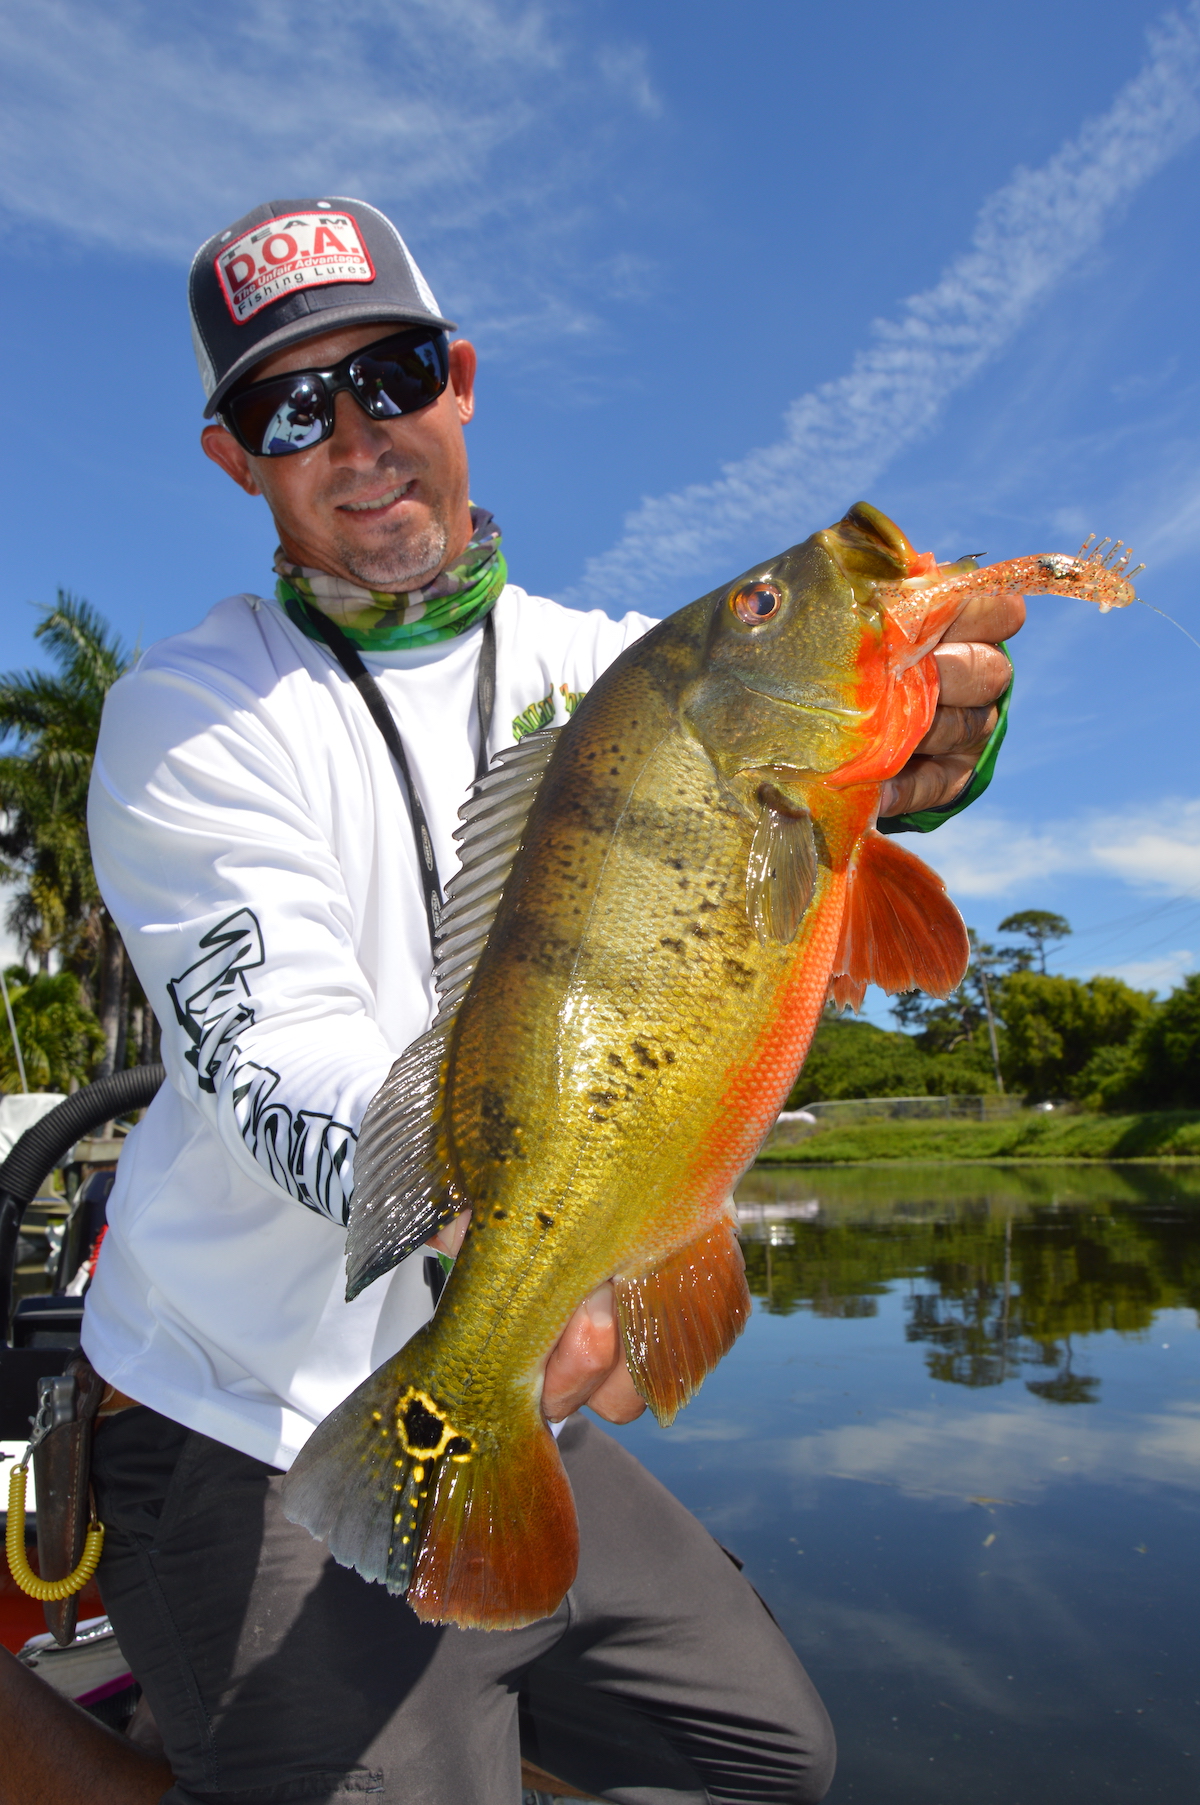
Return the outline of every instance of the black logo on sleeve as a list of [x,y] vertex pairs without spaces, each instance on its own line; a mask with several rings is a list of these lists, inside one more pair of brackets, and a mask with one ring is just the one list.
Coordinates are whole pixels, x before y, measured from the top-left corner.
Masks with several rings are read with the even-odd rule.
[[279,1073],[244,1056],[237,1037],[256,1020],[246,974],[265,965],[265,956],[259,920],[250,909],[241,909],[210,928],[199,941],[202,956],[166,986],[178,1023],[190,1042],[184,1057],[196,1070],[199,1090],[215,1095],[222,1084],[229,1081],[233,1109],[242,1137],[253,1156],[275,1183],[309,1208],[343,1225],[347,1217],[347,1198],[339,1177],[357,1137],[351,1129],[326,1113],[304,1109],[293,1110],[274,1096],[283,1082]]

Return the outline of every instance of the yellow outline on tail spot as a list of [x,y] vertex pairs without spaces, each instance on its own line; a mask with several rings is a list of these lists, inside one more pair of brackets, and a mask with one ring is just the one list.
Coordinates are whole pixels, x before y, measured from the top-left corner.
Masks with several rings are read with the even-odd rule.
[[[405,1453],[415,1461],[435,1461],[443,1456],[451,1442],[458,1440],[468,1443],[467,1451],[450,1453],[449,1458],[459,1464],[466,1464],[478,1450],[475,1441],[454,1427],[444,1409],[426,1391],[411,1385],[396,1402],[396,1425],[398,1438]],[[415,1446],[410,1440],[405,1416],[414,1402],[440,1425],[441,1433],[436,1445]]]

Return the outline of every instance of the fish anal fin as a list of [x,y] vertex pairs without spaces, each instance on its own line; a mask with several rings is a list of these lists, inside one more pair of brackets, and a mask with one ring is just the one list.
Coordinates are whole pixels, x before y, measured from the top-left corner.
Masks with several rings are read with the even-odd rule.
[[894,840],[870,829],[849,871],[840,942],[832,972],[831,993],[840,1006],[859,1006],[866,984],[873,983],[892,994],[918,989],[939,997],[948,996],[963,979],[971,956],[967,930],[940,877]]
[[747,913],[760,942],[792,943],[814,894],[818,870],[818,857],[812,817],[807,810],[788,807],[774,788],[764,785],[760,793],[761,812],[751,846],[747,867]]
[[636,1387],[662,1425],[668,1425],[699,1388],[706,1375],[730,1349],[750,1316],[751,1302],[745,1276],[744,1262],[732,1219],[726,1216],[715,1228],[677,1252],[646,1276],[615,1279],[614,1288],[626,1359]]

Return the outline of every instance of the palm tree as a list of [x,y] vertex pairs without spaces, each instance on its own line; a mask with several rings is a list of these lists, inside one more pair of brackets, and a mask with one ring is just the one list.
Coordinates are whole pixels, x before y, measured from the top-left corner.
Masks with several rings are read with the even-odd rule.
[[[66,970],[53,975],[40,971],[31,978],[25,968],[14,964],[5,973],[10,1003],[29,1088],[35,1091],[64,1091],[87,1080],[98,1056],[104,1051],[104,1038],[94,1013],[85,1007],[81,999],[79,979]],[[0,1022],[0,1092],[21,1090],[21,1075],[7,1020]]]
[[128,984],[124,947],[96,887],[87,835],[86,799],[104,699],[113,682],[129,667],[130,657],[101,615],[87,601],[59,590],[56,607],[45,610],[34,637],[46,642],[55,670],[12,672],[0,678],[0,735],[16,744],[0,758],[0,808],[5,818],[0,837],[0,876],[22,885],[9,911],[9,924],[46,972],[52,949],[57,949],[65,965],[94,996],[105,1046],[95,1076],[106,1076],[116,1064]]

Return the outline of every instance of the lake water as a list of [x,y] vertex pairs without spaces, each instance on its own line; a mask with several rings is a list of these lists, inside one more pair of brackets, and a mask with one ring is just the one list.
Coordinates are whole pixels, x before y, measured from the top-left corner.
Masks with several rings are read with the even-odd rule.
[[1095,1800],[1184,1802],[1200,1794],[1200,1167],[965,1166],[755,1169],[738,1190],[755,1314],[739,1344],[669,1431],[643,1419],[620,1435],[734,1552],[799,1652],[833,1715],[841,1753],[830,1805],[1091,1805]]

